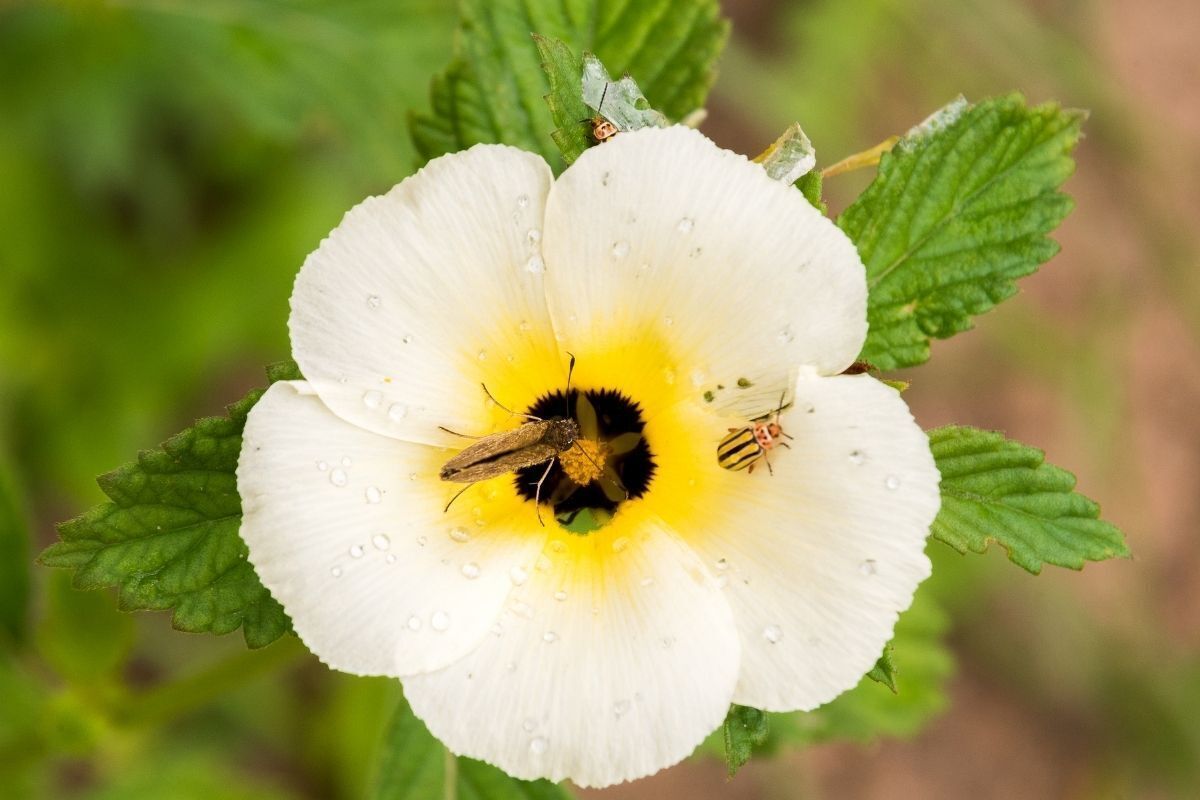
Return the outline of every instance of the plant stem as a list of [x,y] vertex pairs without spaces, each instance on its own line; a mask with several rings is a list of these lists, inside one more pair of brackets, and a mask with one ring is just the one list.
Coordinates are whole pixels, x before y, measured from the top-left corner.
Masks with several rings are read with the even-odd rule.
[[120,722],[133,726],[155,726],[164,724],[213,702],[222,696],[256,678],[299,660],[307,651],[296,637],[288,636],[267,647],[238,653],[194,674],[154,688],[133,697],[120,716]]
[[442,800],[456,800],[457,796],[457,757],[447,748],[443,747],[444,766],[443,787],[443,796]]

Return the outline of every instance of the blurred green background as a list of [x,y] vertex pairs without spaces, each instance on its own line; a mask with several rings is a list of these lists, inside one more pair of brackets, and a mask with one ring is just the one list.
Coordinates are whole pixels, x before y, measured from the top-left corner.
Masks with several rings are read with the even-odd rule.
[[[54,538],[53,524],[102,499],[92,478],[262,383],[261,365],[287,356],[286,300],[301,260],[356,201],[400,181],[416,163],[405,121],[408,109],[425,107],[429,77],[449,60],[455,9],[437,0],[328,2],[247,0],[79,2],[0,5],[0,797],[167,798],[352,798],[362,793],[392,683],[333,675],[288,643],[248,654],[239,638],[176,634],[164,613],[119,614],[111,592],[80,593],[30,559]],[[753,154],[794,119],[802,122],[826,164],[902,130],[960,92],[974,98],[1020,89],[1033,101],[1055,98],[1093,111],[1070,190],[1079,206],[1058,234],[1064,252],[972,333],[935,345],[933,362],[912,373],[908,399],[927,428],[953,421],[997,429],[1047,450],[1129,535],[1135,559],[1028,576],[997,553],[963,558],[936,544],[933,592],[951,614],[950,640],[958,663],[944,712],[912,739],[820,745],[754,761],[731,783],[717,761],[700,759],[633,785],[585,794],[595,798],[1162,798],[1200,796],[1200,461],[1200,94],[1200,6],[1192,0],[731,0],[723,5],[735,24],[704,128],[719,144]],[[826,187],[836,211],[861,190],[869,174],[833,178]]]

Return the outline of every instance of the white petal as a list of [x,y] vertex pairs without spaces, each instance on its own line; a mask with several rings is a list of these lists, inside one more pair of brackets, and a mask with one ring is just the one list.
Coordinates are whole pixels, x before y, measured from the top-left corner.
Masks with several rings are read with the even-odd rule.
[[[929,527],[939,507],[939,476],[925,437],[896,391],[867,376],[818,377],[807,373],[797,383],[795,404],[780,420],[793,448],[768,451],[774,475],[760,462],[752,475],[706,465],[698,484],[694,526],[688,540],[724,584],[742,636],[742,670],[734,700],[741,704],[778,711],[816,708],[852,686],[872,667],[892,633],[897,614],[910,605],[915,588],[931,571],[924,549]],[[668,519],[681,530],[689,523],[683,519]]]
[[382,197],[372,197],[355,207],[307,260],[295,283],[290,324],[293,353],[304,375],[335,414],[362,427],[406,440],[436,444],[447,443],[438,425],[475,433],[485,399],[478,385],[493,371],[511,384],[503,388],[490,378],[487,385],[500,396],[533,396],[544,387],[515,387],[531,363],[566,363],[554,341],[545,305],[540,249],[544,203],[552,177],[541,157],[505,146],[483,145],[436,159]]
[[[625,362],[665,376],[668,383],[685,381],[696,398],[712,391],[715,409],[736,408],[744,416],[771,408],[790,379],[787,367],[804,363],[828,375],[840,372],[856,358],[866,335],[866,289],[864,268],[851,241],[792,187],[769,179],[762,167],[717,146],[695,130],[677,126],[621,134],[588,151],[555,182],[547,204],[545,246],[548,301],[564,346],[578,355],[582,383],[589,382],[589,361],[616,347],[624,348]],[[754,393],[738,389],[738,378],[758,389]],[[599,376],[600,384],[621,376]]]
[[498,615],[510,586],[509,569],[532,558],[541,547],[540,539],[528,535],[529,520],[476,517],[469,502],[456,505],[447,515],[441,511],[453,487],[439,481],[435,471],[446,455],[431,447],[405,443],[367,432],[337,418],[303,382],[274,384],[253,408],[246,423],[237,486],[244,506],[241,534],[258,575],[292,619],[297,634],[313,652],[331,667],[356,674],[397,675],[442,667],[476,646]]
[[534,568],[502,619],[502,627],[477,650],[444,670],[404,679],[405,693],[417,715],[455,752],[488,761],[519,778],[570,779],[582,786],[603,786],[648,775],[685,758],[724,718],[737,676],[739,646],[729,608],[693,552],[660,527],[644,521],[636,541],[626,544],[606,530],[584,538],[564,534],[547,548],[545,571]]

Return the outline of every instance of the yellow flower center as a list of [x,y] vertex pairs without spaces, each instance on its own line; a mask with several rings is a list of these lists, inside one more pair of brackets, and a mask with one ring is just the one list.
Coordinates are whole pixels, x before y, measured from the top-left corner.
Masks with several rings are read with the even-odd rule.
[[588,439],[581,438],[576,440],[575,446],[559,454],[559,461],[568,478],[578,485],[583,486],[602,477],[610,453],[607,443]]

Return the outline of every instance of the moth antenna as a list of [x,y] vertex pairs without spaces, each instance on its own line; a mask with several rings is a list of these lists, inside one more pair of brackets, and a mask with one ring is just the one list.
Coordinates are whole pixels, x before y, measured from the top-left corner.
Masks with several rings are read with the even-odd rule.
[[533,421],[542,421],[541,418],[529,414],[513,411],[498,401],[487,388],[485,384],[481,382],[481,386],[489,399],[491,399],[494,404],[506,411],[511,415],[520,416]]
[[565,411],[564,418],[571,418],[570,405],[570,390],[574,367],[576,362],[576,358],[571,352],[566,353],[570,358],[568,372],[568,376],[566,384],[565,401]]
[[580,452],[596,467],[598,472],[603,473],[603,469],[587,452],[579,443],[576,439],[572,444],[580,449]]
[[447,513],[451,505],[466,491],[474,485],[474,483],[470,483],[454,495],[451,499],[446,505],[443,513]]

